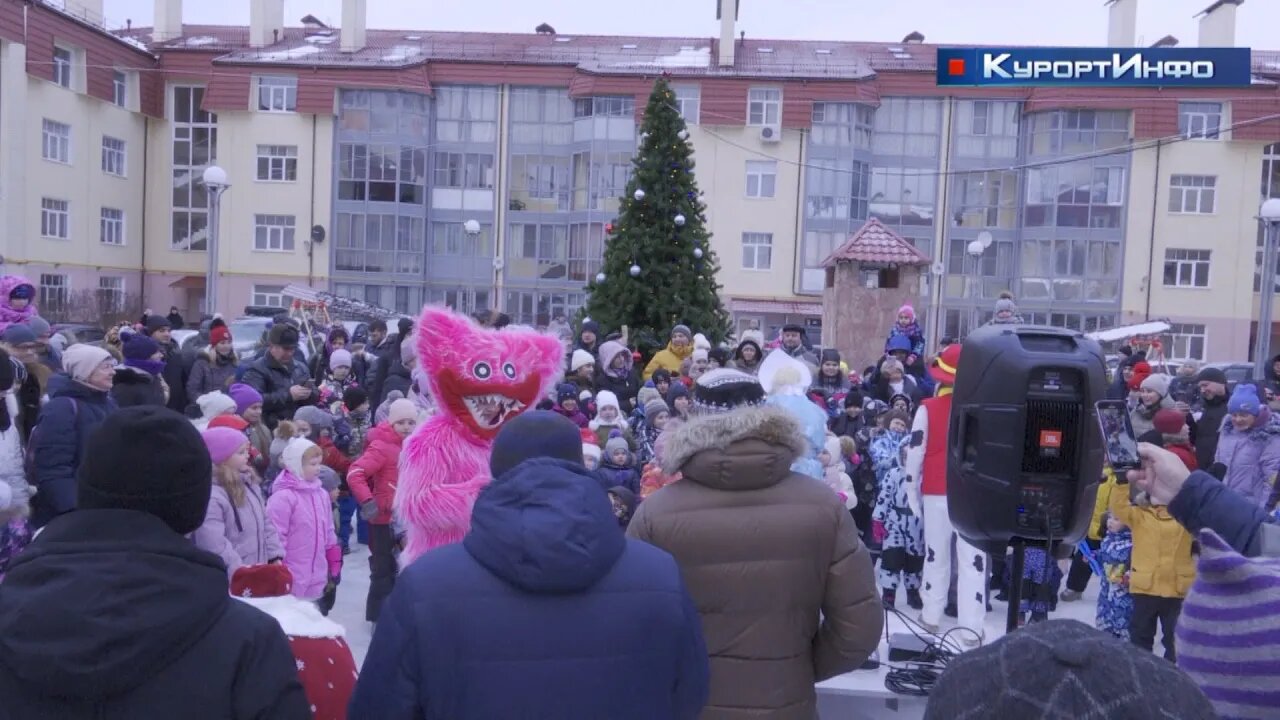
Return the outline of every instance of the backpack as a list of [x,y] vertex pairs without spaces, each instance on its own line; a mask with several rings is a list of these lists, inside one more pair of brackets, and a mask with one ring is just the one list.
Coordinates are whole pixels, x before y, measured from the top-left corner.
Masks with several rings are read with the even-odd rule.
[[[29,483],[34,485],[36,478],[35,451],[43,424],[38,421],[30,433],[24,454],[24,473]],[[74,420],[78,424],[79,407],[80,403],[73,398],[67,398],[72,403]],[[50,400],[50,405],[57,400]]]

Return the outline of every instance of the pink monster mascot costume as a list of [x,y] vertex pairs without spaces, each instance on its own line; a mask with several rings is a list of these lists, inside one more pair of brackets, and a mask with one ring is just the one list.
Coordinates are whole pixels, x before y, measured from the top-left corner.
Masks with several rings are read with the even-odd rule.
[[460,542],[469,529],[471,510],[477,494],[488,482],[491,444],[503,423],[537,404],[554,386],[563,372],[564,348],[557,337],[515,327],[493,330],[480,327],[469,318],[442,307],[425,306],[414,333],[419,362],[438,410],[404,443],[394,507],[395,515],[406,528],[405,548],[400,558],[403,567],[434,547]]

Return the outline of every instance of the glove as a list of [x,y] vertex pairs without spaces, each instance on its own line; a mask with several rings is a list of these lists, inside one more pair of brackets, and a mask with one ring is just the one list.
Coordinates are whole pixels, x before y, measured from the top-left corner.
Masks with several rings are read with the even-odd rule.
[[337,545],[326,547],[325,553],[328,567],[328,573],[331,580],[337,582],[333,579],[339,578],[343,564],[341,547]]
[[874,520],[872,528],[872,537],[873,541],[879,544],[883,543],[887,536],[887,530],[882,521]]
[[360,514],[361,518],[367,521],[371,521],[378,515],[379,511],[376,501],[371,499],[361,504],[360,509]]

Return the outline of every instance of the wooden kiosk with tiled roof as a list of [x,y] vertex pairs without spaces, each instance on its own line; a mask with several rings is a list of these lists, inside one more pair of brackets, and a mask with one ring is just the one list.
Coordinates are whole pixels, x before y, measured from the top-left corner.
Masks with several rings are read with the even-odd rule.
[[824,261],[826,279],[823,300],[823,333],[825,345],[838,349],[851,368],[859,370],[877,361],[882,353],[884,341],[901,305],[912,304],[919,313],[928,300],[922,296],[922,275],[927,272],[930,259],[908,241],[873,217]]

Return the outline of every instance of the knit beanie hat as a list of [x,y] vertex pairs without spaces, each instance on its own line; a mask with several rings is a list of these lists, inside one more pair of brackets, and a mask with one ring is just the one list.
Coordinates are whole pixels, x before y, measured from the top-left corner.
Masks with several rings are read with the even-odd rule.
[[248,443],[248,438],[242,433],[227,427],[212,427],[200,433],[208,451],[213,464],[221,464],[230,458],[242,447]]
[[898,316],[905,314],[909,316],[913,321],[916,319],[916,314],[914,309],[912,305],[908,304],[905,304],[899,308],[897,314]]
[[1197,377],[1197,382],[1209,382],[1223,385],[1227,385],[1229,381],[1225,373],[1221,368],[1213,367],[1206,367],[1200,371]]
[[851,407],[863,407],[864,403],[864,395],[860,392],[856,390],[852,390],[844,396],[843,406],[846,408]]
[[300,479],[303,477],[302,465],[304,456],[309,449],[318,447],[308,439],[295,437],[289,441],[281,454],[280,459],[281,466],[292,473]]
[[49,322],[43,318],[37,315],[33,315],[24,322],[38,338],[47,337],[52,333],[52,328]]
[[254,405],[263,403],[263,397],[257,390],[247,384],[237,383],[230,386],[228,394],[236,404],[236,414],[242,414],[250,407]]
[[646,420],[651,423],[658,415],[665,413],[669,414],[670,410],[666,402],[661,399],[654,399],[644,404],[644,412]]
[[627,451],[629,456],[630,448],[625,438],[619,435],[615,435],[607,440],[604,450],[606,459],[611,459],[614,452],[618,450]]
[[681,382],[677,381],[671,383],[668,391],[666,400],[669,407],[675,408],[675,400],[681,397],[690,397],[690,393],[688,388]]
[[[229,341],[233,339],[228,327],[223,322],[222,324],[211,325],[209,332],[209,343],[211,346],[216,345],[224,341]],[[222,321],[214,321],[219,323]]]
[[224,414],[216,417],[209,421],[205,429],[222,428],[229,428],[245,436],[249,426],[248,422],[239,416],[231,414]]
[[336,349],[330,354],[329,363],[329,368],[331,371],[341,367],[352,368],[352,354],[345,349]]
[[216,391],[200,396],[196,402],[203,418],[210,419],[222,414],[236,411],[237,404],[229,395]]
[[566,400],[577,400],[578,396],[578,391],[577,386],[571,383],[562,383],[556,387],[557,402],[562,403]]
[[583,456],[583,443],[579,428],[570,420],[555,412],[535,410],[526,412],[503,424],[493,442],[490,457],[490,474],[495,480],[527,459],[544,457],[558,459],[581,464]]
[[692,408],[692,412],[701,415],[728,413],[739,408],[759,405],[764,402],[765,396],[764,390],[757,378],[737,370],[727,369],[715,369],[703,374],[694,385]]
[[582,453],[583,457],[592,457],[598,463],[603,459],[603,453],[600,447],[594,441],[588,442],[584,441],[582,444]]
[[35,297],[35,289],[30,283],[20,283],[12,288],[9,294],[9,299],[20,299],[33,300]]
[[1239,384],[1233,391],[1228,403],[1228,411],[1233,414],[1238,413],[1245,413],[1256,416],[1260,414],[1262,406],[1256,386],[1251,384]]
[[163,329],[167,329],[171,328],[171,324],[166,316],[158,315],[149,315],[144,328],[144,333],[149,336],[155,332]]
[[1280,705],[1280,686],[1275,679],[1276,660],[1280,655],[1280,557],[1247,558],[1237,553],[1217,534],[1205,529],[1199,536],[1201,551],[1195,581],[1184,601],[1175,632],[1178,652],[1177,665],[1190,676],[1205,693],[1223,718],[1273,718]]
[[1167,661],[1148,651],[1074,620],[1056,619],[1029,625],[990,644],[955,657],[948,664],[930,694],[924,720],[970,720],[978,718],[1016,718],[1020,720],[1063,718],[1153,719],[1208,720],[1217,717],[1208,699],[1190,678]]
[[296,348],[300,340],[300,335],[298,329],[287,323],[277,323],[272,326],[268,334],[268,344],[274,346],[278,346],[286,348]]
[[312,437],[316,437],[320,429],[331,429],[334,424],[333,417],[326,411],[314,405],[309,405],[298,408],[293,415],[295,420],[304,422],[311,426],[312,430]]
[[350,387],[343,392],[343,403],[348,411],[354,411],[369,401],[368,393],[360,387]]
[[648,403],[654,400],[662,400],[661,394],[650,381],[638,391],[637,395],[636,404],[642,407],[647,406]]
[[417,419],[418,415],[417,408],[411,400],[402,398],[392,402],[389,408],[387,423],[394,424],[404,420]]
[[148,336],[140,334],[133,334],[122,344],[122,354],[126,360],[150,360],[160,349],[159,344]]
[[707,352],[708,359],[716,364],[720,367],[727,367],[732,357],[730,350],[722,347],[716,347]]
[[615,393],[607,390],[603,390],[596,394],[595,399],[597,410],[597,414],[606,407],[612,407],[621,412],[619,401]]
[[200,433],[181,415],[164,407],[135,405],[109,414],[88,438],[78,473],[77,494],[79,509],[116,509],[142,511],[160,518],[176,533],[184,536],[203,525],[211,493],[212,465],[210,454]]
[[589,364],[594,365],[596,361],[593,355],[587,351],[582,349],[578,349],[573,352],[571,359],[571,372],[575,372],[582,367]]
[[412,364],[417,358],[417,346],[413,334],[403,337],[400,343],[399,350],[401,363],[406,366]]
[[711,345],[708,339],[701,333],[696,333],[693,338],[693,344],[696,350],[697,349],[709,351],[711,349]]
[[[35,343],[38,339],[34,332],[26,324],[12,324],[0,334],[0,341],[13,346],[17,346],[25,344]],[[65,353],[64,355],[64,368],[65,366]]]
[[687,340],[692,340],[693,334],[689,327],[683,324],[678,324],[673,327],[671,334],[673,338],[677,335],[683,335]]
[[341,485],[341,481],[337,472],[333,469],[327,466],[322,465],[319,470],[317,478],[324,490],[329,491],[338,489]]
[[1171,379],[1168,375],[1160,374],[1152,374],[1141,381],[1140,389],[1153,391],[1159,394],[1162,398],[1168,395]]
[[1177,410],[1170,408],[1165,408],[1156,412],[1152,419],[1152,424],[1154,429],[1164,435],[1177,435],[1181,433],[1186,423],[1186,419],[1185,414]]
[[62,357],[62,365],[67,374],[77,381],[84,382],[98,367],[101,363],[112,358],[109,352],[103,348],[81,343],[71,346],[64,351]]

